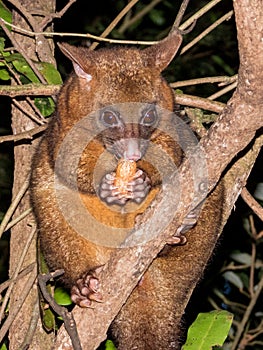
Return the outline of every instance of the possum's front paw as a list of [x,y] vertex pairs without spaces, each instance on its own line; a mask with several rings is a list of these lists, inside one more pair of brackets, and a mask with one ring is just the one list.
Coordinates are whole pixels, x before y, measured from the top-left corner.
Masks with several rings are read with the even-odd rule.
[[88,308],[92,306],[91,305],[92,301],[101,302],[102,302],[102,296],[99,290],[99,286],[100,284],[98,279],[96,276],[96,270],[92,271],[90,271],[84,275],[83,276],[83,277],[77,280],[75,285],[71,288],[71,298],[73,302],[79,306],[84,308]]
[[114,172],[105,175],[101,182],[99,192],[100,198],[108,204],[113,204],[124,205],[129,199],[139,204],[144,200],[148,193],[151,187],[150,180],[146,174],[142,170],[138,170],[133,177],[129,182],[125,183],[125,188],[123,189],[124,185],[120,186],[116,185],[116,173]]

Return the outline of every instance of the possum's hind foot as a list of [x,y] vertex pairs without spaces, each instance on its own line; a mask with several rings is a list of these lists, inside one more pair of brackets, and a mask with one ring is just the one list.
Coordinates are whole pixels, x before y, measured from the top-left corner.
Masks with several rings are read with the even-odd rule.
[[187,240],[187,239],[184,235],[184,234],[195,226],[197,222],[197,213],[198,213],[196,209],[195,209],[191,211],[190,211],[184,219],[182,224],[172,236],[167,239],[166,243],[170,245],[182,245],[186,244]]
[[71,289],[71,298],[74,303],[81,307],[86,308],[90,308],[92,303],[92,301],[101,302],[102,302],[102,295],[100,292],[100,283],[96,275],[96,272],[102,267],[100,267],[83,275],[83,277],[77,280],[75,284]]

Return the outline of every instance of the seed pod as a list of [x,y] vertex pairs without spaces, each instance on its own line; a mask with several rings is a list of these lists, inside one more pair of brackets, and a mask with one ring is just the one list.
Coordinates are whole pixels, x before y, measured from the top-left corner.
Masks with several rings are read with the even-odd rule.
[[128,192],[127,187],[128,183],[132,180],[136,172],[136,162],[132,160],[121,159],[118,164],[116,171],[116,178],[114,184],[117,188],[121,194],[127,194]]

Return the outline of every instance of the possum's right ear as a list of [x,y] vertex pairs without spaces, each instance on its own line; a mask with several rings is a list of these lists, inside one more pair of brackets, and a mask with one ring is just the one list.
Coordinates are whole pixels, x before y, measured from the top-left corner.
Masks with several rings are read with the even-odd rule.
[[58,45],[63,54],[71,60],[76,74],[80,77],[85,79],[89,82],[91,80],[94,72],[95,64],[93,64],[93,61],[91,57],[91,52],[88,48],[82,47],[77,47],[70,45],[66,43],[58,43]]
[[152,68],[156,68],[161,73],[169,64],[176,54],[182,42],[182,36],[179,30],[175,28],[168,35],[168,36],[156,44],[143,50],[143,54],[145,55],[145,61],[148,66]]

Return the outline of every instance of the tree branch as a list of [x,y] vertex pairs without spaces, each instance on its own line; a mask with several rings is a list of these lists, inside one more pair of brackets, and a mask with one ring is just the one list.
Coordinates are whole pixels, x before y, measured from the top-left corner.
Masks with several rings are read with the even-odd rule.
[[0,96],[7,96],[11,97],[24,96],[45,96],[56,95],[59,91],[61,87],[61,85],[49,85],[37,84],[29,83],[31,84],[21,85],[17,85],[13,86],[5,85],[0,86]]
[[263,221],[263,209],[262,207],[248,191],[246,188],[243,188],[242,192],[241,193],[242,198],[246,203],[253,211],[258,217],[260,219]]

